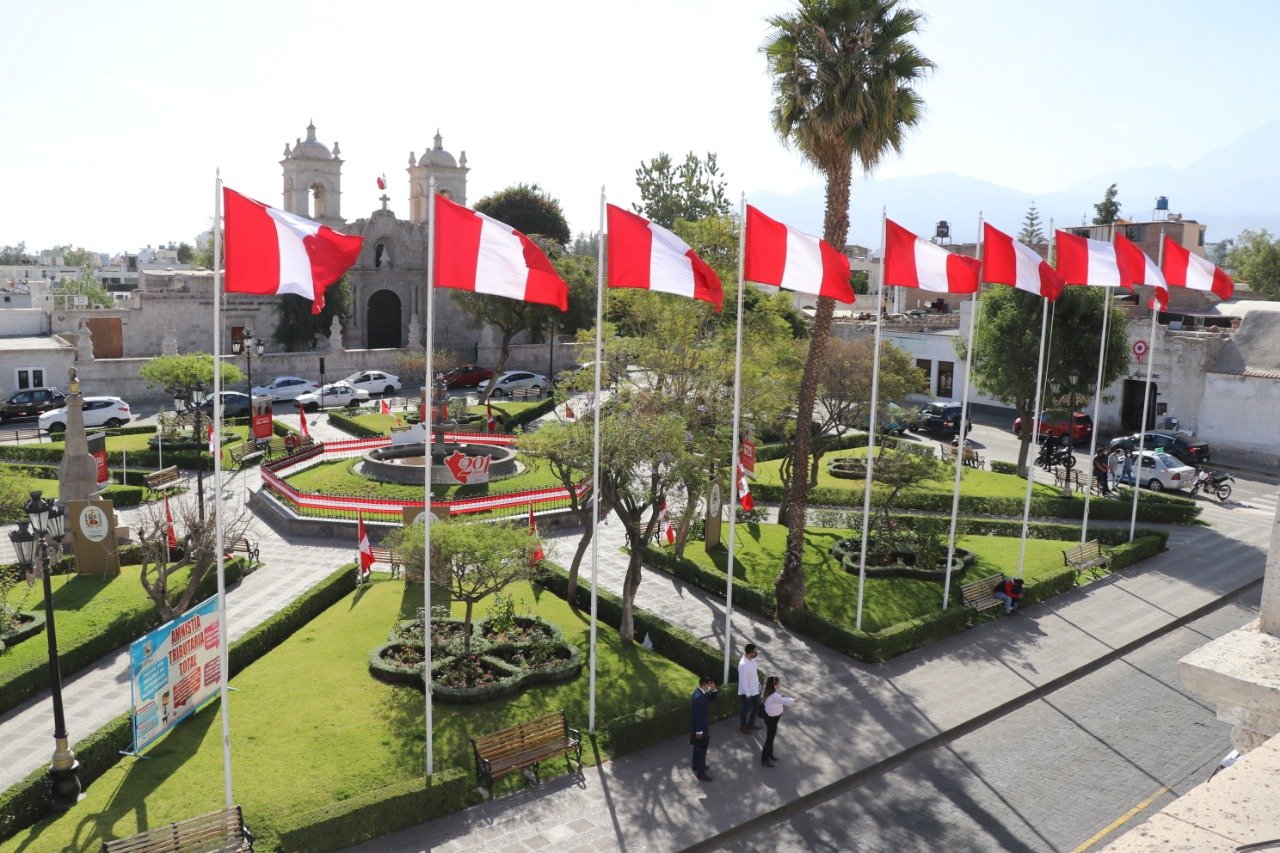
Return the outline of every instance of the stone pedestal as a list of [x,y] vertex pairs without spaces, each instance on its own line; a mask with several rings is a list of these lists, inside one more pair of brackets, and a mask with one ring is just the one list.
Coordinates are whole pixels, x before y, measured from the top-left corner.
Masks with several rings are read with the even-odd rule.
[[83,402],[76,369],[72,367],[68,372],[69,380],[66,400],[67,414],[67,427],[65,435],[65,451],[59,470],[59,498],[65,505],[72,501],[91,500],[100,497],[97,482],[97,463],[88,450],[82,410]]

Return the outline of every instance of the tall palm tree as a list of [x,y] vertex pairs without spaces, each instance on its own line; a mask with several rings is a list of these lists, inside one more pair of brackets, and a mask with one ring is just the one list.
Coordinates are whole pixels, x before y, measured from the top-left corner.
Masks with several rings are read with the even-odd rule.
[[[826,178],[824,240],[838,248],[845,245],[849,227],[850,188],[855,156],[865,172],[874,168],[889,150],[900,151],[906,132],[920,121],[924,103],[913,87],[934,65],[910,42],[924,16],[894,0],[801,0],[794,13],[769,19],[774,30],[763,48],[774,80],[774,105],[771,112],[774,128],[786,144],[795,146]],[[805,530],[812,420],[821,361],[825,354],[834,304],[831,298],[819,298],[798,404],[798,429],[794,445],[787,508],[788,541],[783,570],[775,584],[779,615],[783,619],[792,609],[804,606],[803,536]]]

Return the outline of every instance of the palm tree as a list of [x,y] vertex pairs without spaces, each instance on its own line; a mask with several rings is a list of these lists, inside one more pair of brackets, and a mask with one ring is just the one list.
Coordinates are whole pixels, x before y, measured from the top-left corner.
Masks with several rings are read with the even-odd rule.
[[[920,122],[924,103],[913,87],[934,65],[908,39],[917,32],[923,14],[900,5],[900,0],[800,0],[796,12],[769,19],[774,30],[763,48],[774,80],[773,125],[786,144],[793,145],[827,178],[823,238],[834,247],[844,247],[848,233],[850,188],[855,156],[865,172],[873,169],[890,149],[900,152],[906,131]],[[798,425],[791,467],[792,474],[787,501],[788,544],[783,570],[775,584],[779,616],[785,618],[791,609],[804,606],[803,538],[805,529],[812,416],[821,364],[829,335],[834,301],[822,297],[818,302],[798,405]]]

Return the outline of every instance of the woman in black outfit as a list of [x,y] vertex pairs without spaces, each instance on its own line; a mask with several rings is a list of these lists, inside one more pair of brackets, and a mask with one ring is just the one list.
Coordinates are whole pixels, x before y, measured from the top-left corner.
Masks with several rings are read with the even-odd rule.
[[779,690],[779,678],[775,676],[769,676],[766,681],[763,693],[764,720],[767,734],[762,753],[762,763],[768,767],[774,766],[773,746],[780,718],[786,705],[794,704],[797,699],[783,695]]

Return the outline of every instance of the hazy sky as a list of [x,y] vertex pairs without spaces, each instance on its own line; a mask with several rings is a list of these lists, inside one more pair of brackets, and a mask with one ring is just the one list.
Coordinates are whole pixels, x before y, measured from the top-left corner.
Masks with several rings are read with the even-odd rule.
[[[340,142],[344,160],[342,214],[351,220],[377,207],[376,175],[388,174],[393,211],[408,216],[407,156],[427,149],[438,127],[450,152],[469,155],[469,202],[516,182],[536,182],[560,199],[574,232],[597,229],[600,186],[620,205],[635,201],[634,169],[659,152],[716,151],[732,192],[791,191],[821,179],[776,138],[769,125],[770,83],[759,48],[768,33],[766,18],[794,8],[790,0],[649,0],[642,2],[337,3],[195,2],[66,2],[5,4],[0,79],[10,117],[0,152],[0,245],[25,240],[31,250],[63,242],[112,253],[170,241],[190,241],[210,224],[215,166],[231,187],[271,204],[281,203],[281,153],[314,119],[321,142]],[[929,16],[918,43],[939,68],[921,87],[929,113],[901,156],[883,164],[877,177],[954,171],[1034,193],[1061,189],[1112,170],[1159,162],[1179,167],[1280,116],[1274,84],[1280,77],[1280,3],[1263,0],[1050,3],[1037,0],[935,0],[918,4]]]

